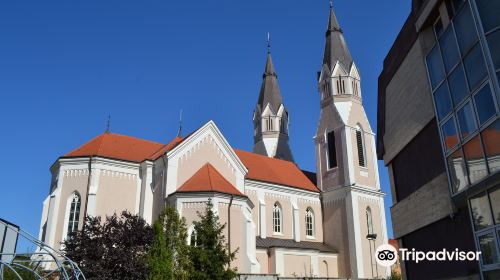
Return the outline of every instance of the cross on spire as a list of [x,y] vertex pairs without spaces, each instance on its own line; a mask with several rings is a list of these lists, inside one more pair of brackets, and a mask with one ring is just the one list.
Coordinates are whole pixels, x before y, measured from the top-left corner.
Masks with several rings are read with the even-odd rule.
[[271,33],[267,32],[267,45],[268,55],[270,52],[271,45],[270,42],[270,34]]
[[177,137],[182,137],[182,115],[183,111],[181,108],[179,118],[179,127],[177,135]]
[[106,128],[105,133],[109,133],[110,131],[110,125],[111,119],[111,115],[109,114],[108,116]]

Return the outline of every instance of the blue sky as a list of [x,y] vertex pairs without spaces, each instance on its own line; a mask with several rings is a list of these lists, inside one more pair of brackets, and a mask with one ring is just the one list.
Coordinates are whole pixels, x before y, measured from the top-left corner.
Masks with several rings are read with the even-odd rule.
[[[319,99],[316,82],[316,72],[320,70],[328,12],[328,1],[286,1],[270,0],[239,1],[233,0],[189,1],[25,1],[0,1],[0,173],[2,178],[0,188],[0,216],[19,225],[30,233],[38,234],[43,199],[47,196],[50,180],[49,168],[57,158],[104,131],[108,114],[112,116],[111,131],[165,143],[174,137],[177,131],[179,110],[184,110],[184,131],[189,132],[211,119],[215,121],[233,147],[248,150],[252,148],[252,112],[257,100],[266,57],[266,33],[271,32],[272,52],[284,101],[290,112],[290,142],[296,161],[303,169],[315,170],[313,138],[319,116]],[[372,126],[376,130],[376,111],[377,79],[382,67],[383,60],[410,10],[410,1],[384,0],[376,1],[358,0],[340,1],[333,2],[351,52],[362,76],[363,101]],[[382,187],[387,194],[386,211],[389,219],[390,191],[386,168],[379,162]],[[389,222],[389,233],[392,237],[392,228]]]

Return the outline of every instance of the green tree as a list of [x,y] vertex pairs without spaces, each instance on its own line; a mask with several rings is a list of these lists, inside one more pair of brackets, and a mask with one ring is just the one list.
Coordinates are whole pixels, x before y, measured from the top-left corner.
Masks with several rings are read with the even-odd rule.
[[232,252],[227,251],[225,238],[223,232],[225,225],[221,225],[218,218],[212,210],[213,204],[209,198],[204,215],[198,213],[200,220],[194,223],[194,230],[196,234],[196,246],[191,246],[190,255],[194,270],[192,271],[190,279],[213,279],[228,280],[233,279],[236,275],[236,268],[231,268],[231,263],[235,258],[236,251]]
[[186,242],[187,240],[187,232],[185,219],[180,217],[175,208],[168,206],[162,211],[159,217],[153,225],[154,233],[154,240],[149,253],[149,260],[150,274],[149,279],[181,279],[179,280],[188,279],[192,268],[189,256],[189,247]]

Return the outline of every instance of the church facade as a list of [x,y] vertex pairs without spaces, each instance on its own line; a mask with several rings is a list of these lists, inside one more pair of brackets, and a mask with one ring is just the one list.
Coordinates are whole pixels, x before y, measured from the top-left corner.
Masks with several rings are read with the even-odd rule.
[[260,93],[253,117],[254,131],[254,148],[252,153],[232,148],[214,122],[210,121],[184,138],[179,136],[165,144],[108,132],[100,135],[58,159],[51,167],[52,178],[49,195],[44,199],[39,239],[57,249],[70,232],[81,228],[85,215],[104,216],[126,210],[139,215],[152,224],[165,205],[172,205],[187,221],[189,237],[186,242],[193,242],[195,234],[192,225],[210,198],[213,203],[213,208],[226,228],[224,234],[231,249],[239,248],[234,265],[239,273],[274,274],[285,276],[351,277],[358,278],[385,277],[390,273],[389,269],[377,265],[373,254],[378,246],[387,243],[387,235],[383,196],[379,183],[374,135],[363,108],[359,73],[347,47],[343,34],[332,8],[330,9],[323,63],[318,79],[320,118],[315,137],[316,173],[301,170],[293,161],[293,156],[288,141],[288,128],[289,112],[284,105],[270,51],[268,55]]

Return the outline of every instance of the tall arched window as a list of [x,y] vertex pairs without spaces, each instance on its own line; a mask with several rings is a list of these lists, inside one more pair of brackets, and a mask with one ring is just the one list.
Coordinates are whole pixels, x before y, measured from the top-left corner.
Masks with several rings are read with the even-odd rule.
[[327,160],[328,166],[327,164],[328,169],[331,169],[337,167],[336,149],[335,142],[335,136],[334,131],[331,131],[326,134],[327,150]]
[[189,235],[189,245],[195,247],[199,244],[196,243],[198,242],[197,237],[197,233],[195,229],[193,228],[195,227],[193,227],[190,232]]
[[373,228],[372,213],[370,207],[367,207],[366,211],[366,215],[367,227],[368,235],[370,235],[374,233]]
[[78,230],[79,220],[80,213],[81,199],[79,194],[75,192],[72,197],[70,206],[69,211],[68,223],[67,228],[67,234],[69,234],[74,231]]
[[311,208],[307,208],[305,218],[306,232],[306,236],[309,237],[313,237],[314,235],[314,214]]
[[358,153],[358,158],[359,166],[364,167],[366,167],[365,144],[364,146],[363,132],[360,126],[358,125],[356,128],[356,137]]
[[274,205],[273,210],[273,232],[276,233],[282,233],[282,225],[281,214],[282,212],[281,207],[277,201]]

